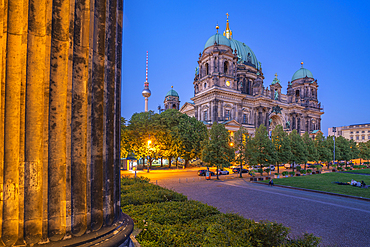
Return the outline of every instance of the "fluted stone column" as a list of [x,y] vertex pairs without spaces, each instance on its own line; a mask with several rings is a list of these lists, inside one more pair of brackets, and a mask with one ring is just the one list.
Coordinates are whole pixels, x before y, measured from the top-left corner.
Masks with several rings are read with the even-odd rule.
[[11,245],[17,241],[18,237],[19,201],[19,151],[20,113],[20,95],[22,75],[21,60],[22,50],[20,49],[22,45],[22,32],[23,25],[22,21],[23,13],[23,1],[10,0],[8,4],[8,19],[7,50],[6,64],[5,98],[4,141],[4,151],[3,204],[2,240],[6,246]]
[[29,186],[25,186],[25,206],[24,211],[25,219],[25,239],[27,243],[34,244],[40,241],[42,237],[42,226],[43,204],[42,197],[43,175],[43,134],[44,88],[45,55],[46,27],[45,23],[46,7],[45,0],[31,0],[28,5],[35,10],[30,12],[28,28],[27,67],[26,101],[25,130],[25,180],[30,182]]

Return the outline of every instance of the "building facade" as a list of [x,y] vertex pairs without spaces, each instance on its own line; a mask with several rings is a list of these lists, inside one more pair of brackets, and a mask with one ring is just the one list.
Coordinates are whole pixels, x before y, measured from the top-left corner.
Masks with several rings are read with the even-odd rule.
[[367,124],[358,124],[346,126],[335,127],[337,132],[333,132],[333,126],[332,128],[328,128],[328,136],[334,136],[339,137],[337,136],[342,136],[349,140],[353,140],[356,142],[366,142],[370,140],[370,123],[365,123]]
[[268,87],[264,87],[264,77],[261,65],[253,51],[245,44],[232,38],[232,33],[229,27],[229,22],[227,19],[226,28],[223,35],[218,32],[218,26],[216,26],[217,32],[207,40],[203,52],[199,54],[198,65],[195,71],[194,85],[194,96],[191,103],[186,102],[179,111],[202,121],[209,126],[214,122],[224,123],[228,129],[237,129],[242,126],[248,129],[249,133],[254,133],[256,128],[263,124],[270,130],[280,123],[287,132],[295,129],[301,134],[307,131],[311,133],[315,130],[320,130],[322,110],[321,104],[318,100],[318,83],[309,70],[302,67],[293,74],[292,80],[288,83],[287,94],[282,94],[280,81],[275,73],[275,78]]

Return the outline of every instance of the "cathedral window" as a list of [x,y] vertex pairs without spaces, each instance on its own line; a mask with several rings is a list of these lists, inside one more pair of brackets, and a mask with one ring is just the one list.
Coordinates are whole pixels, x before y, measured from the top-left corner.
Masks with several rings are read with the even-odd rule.
[[365,136],[363,134],[362,139],[363,140],[365,140]]
[[228,63],[226,60],[224,63],[224,73],[227,74],[228,70]]
[[[351,140],[353,140],[353,136],[350,137]],[[370,136],[369,136],[370,137]],[[370,139],[370,138],[369,138]]]
[[230,120],[230,110],[226,110],[225,115],[225,120]]
[[204,89],[208,88],[207,87],[207,83],[204,83]]
[[247,114],[243,114],[243,123],[247,123]]
[[208,63],[205,64],[206,70],[206,75],[210,74],[209,73],[209,68]]
[[300,94],[299,90],[296,90],[296,97],[299,97],[300,95]]
[[208,121],[208,111],[206,111],[208,110],[204,111],[204,121]]
[[359,136],[356,136],[356,140],[359,140]]

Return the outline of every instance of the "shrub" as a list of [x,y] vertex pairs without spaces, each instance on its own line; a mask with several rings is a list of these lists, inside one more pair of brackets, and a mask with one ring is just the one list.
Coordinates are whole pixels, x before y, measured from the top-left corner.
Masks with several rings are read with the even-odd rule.
[[288,171],[286,171],[282,172],[282,174],[283,176],[287,176],[289,174]]
[[342,167],[338,167],[337,171],[338,170],[339,171],[343,171],[343,168]]
[[270,173],[271,169],[270,168],[266,168],[264,171],[268,174]]
[[289,174],[290,175],[294,176],[296,174],[294,173],[296,172],[293,171],[289,172]]
[[307,171],[303,169],[301,170],[300,171],[301,174],[306,174],[307,172]]
[[249,173],[250,176],[255,176],[255,172],[252,170],[250,170]]
[[312,169],[307,169],[307,173],[312,173]]
[[259,168],[258,171],[258,173],[262,174],[260,175],[262,176],[264,171],[262,170],[264,169]]
[[350,170],[352,168],[350,167],[345,167],[346,170]]
[[302,169],[301,166],[297,166],[296,169],[298,171],[300,171]]

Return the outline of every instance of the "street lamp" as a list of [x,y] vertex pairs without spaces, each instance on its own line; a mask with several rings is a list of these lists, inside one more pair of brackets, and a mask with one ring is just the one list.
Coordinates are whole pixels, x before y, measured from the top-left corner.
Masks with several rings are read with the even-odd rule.
[[333,127],[332,129],[334,134],[333,138],[334,142],[333,157],[333,166],[335,163],[335,139],[336,127]]
[[148,174],[149,172],[149,164],[150,166],[149,161],[149,154],[150,146],[152,142],[150,139],[147,141],[148,154],[147,159],[148,157],[147,171]]

